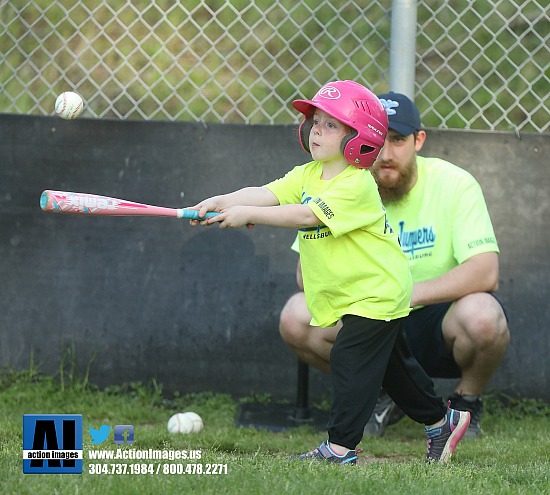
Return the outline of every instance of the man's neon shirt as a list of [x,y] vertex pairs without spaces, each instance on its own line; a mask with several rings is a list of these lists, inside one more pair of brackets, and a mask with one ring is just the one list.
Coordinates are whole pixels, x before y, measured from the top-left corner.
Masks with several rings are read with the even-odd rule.
[[487,207],[479,184],[470,173],[446,161],[436,158],[417,157],[418,179],[412,190],[399,202],[386,205],[388,222],[399,237],[401,246],[409,261],[413,282],[417,283],[439,277],[474,255],[487,252],[500,252],[497,243]]

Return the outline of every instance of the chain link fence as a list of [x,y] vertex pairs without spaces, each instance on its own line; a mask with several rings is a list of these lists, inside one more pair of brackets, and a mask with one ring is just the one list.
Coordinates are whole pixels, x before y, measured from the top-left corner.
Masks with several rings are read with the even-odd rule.
[[[291,123],[298,119],[290,103],[297,97],[311,97],[323,83],[336,79],[355,79],[377,92],[388,91],[391,14],[392,1],[343,0],[337,3],[324,0],[57,0],[0,0],[0,113],[52,114],[56,96],[67,89],[79,92],[86,100],[85,116],[101,118],[179,120],[257,124]],[[418,3],[416,83],[416,100],[427,127],[548,132],[550,93],[549,9],[547,0],[456,0],[443,2],[430,0]]]

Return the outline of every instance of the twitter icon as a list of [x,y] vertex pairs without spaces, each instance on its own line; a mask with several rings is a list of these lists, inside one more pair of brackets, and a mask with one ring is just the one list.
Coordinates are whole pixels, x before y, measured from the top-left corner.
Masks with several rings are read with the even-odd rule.
[[111,428],[111,427],[106,425],[102,425],[99,429],[96,429],[91,426],[89,428],[89,432],[92,439],[91,444],[100,444],[104,442],[108,438]]

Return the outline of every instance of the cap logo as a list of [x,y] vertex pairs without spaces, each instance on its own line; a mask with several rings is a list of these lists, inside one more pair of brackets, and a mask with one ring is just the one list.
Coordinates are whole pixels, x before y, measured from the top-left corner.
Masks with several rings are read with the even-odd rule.
[[399,103],[397,101],[386,99],[380,99],[381,102],[386,111],[387,115],[396,115],[396,112],[397,113],[395,109],[399,107]]
[[326,87],[321,88],[317,94],[317,96],[324,98],[333,100],[338,99],[342,96],[340,92],[336,87],[332,86],[324,86]]

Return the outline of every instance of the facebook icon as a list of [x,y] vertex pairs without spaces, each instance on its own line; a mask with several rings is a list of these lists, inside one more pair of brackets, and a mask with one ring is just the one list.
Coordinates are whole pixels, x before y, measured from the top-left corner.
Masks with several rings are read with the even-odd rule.
[[116,425],[114,428],[114,442],[117,444],[126,444],[124,443],[130,444],[134,443],[134,427],[131,425]]

